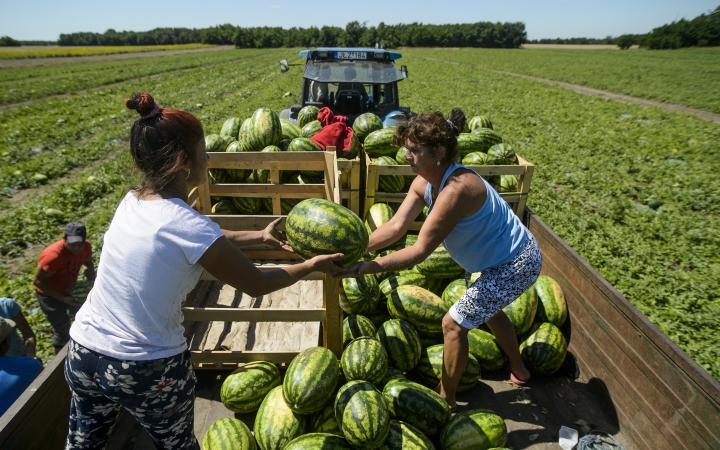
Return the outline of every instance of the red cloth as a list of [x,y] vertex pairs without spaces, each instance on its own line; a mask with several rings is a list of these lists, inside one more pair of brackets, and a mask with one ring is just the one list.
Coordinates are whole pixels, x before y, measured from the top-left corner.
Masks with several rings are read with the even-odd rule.
[[318,120],[322,123],[323,128],[309,139],[316,143],[324,150],[329,146],[335,146],[337,151],[349,151],[352,145],[352,139],[354,132],[352,128],[347,126],[347,117],[343,116],[335,116],[328,107],[324,107],[318,111]]
[[[82,250],[77,254],[73,254],[65,248],[63,239],[52,244],[42,251],[39,257],[38,264],[45,271],[55,273],[47,279],[49,284],[63,294],[67,295],[76,284],[82,264],[90,259],[92,255],[92,248],[90,243],[86,241]],[[41,291],[36,287],[34,288],[43,295],[48,295]]]

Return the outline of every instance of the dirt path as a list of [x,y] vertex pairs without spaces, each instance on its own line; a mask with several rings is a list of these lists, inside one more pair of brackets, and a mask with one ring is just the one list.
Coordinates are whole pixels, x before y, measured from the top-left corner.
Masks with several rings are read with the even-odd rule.
[[149,58],[161,56],[166,56],[214,51],[222,51],[236,48],[230,45],[212,47],[187,50],[177,50],[138,52],[91,56],[38,58],[7,60],[0,60],[0,69],[31,67],[62,64],[66,64],[88,62],[111,61],[116,61],[141,58]]
[[671,104],[617,93],[609,91],[591,88],[586,86],[578,85],[527,75],[517,73],[494,69],[435,58],[425,57],[418,57],[423,59],[457,65],[465,65],[488,71],[517,77],[547,84],[559,86],[586,95],[592,95],[627,103],[635,104],[645,107],[656,107],[669,112],[676,112],[694,115],[701,119],[711,121],[720,124],[720,114],[715,113],[708,111],[676,104]]

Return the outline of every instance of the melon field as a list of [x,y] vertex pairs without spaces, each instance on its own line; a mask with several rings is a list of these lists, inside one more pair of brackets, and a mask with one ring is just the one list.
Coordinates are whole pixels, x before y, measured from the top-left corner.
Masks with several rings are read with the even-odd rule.
[[[467,115],[488,115],[495,128],[520,155],[537,165],[527,205],[654,323],[713,376],[720,379],[720,351],[716,345],[720,317],[720,125],[691,116],[601,99],[542,83],[478,68],[483,67],[545,77],[718,112],[717,66],[720,50],[678,50],[673,52],[538,50],[438,50],[408,49],[400,62],[409,66],[410,77],[399,84],[401,103],[415,111],[463,109]],[[51,330],[34,297],[32,279],[40,250],[61,237],[63,225],[69,221],[84,221],[98,260],[104,234],[123,191],[138,181],[127,150],[130,127],[137,114],[124,108],[124,99],[132,92],[149,91],[161,105],[190,111],[202,120],[206,134],[217,133],[228,116],[249,117],[260,105],[278,111],[298,102],[301,82],[300,67],[281,75],[277,62],[281,58],[300,63],[296,49],[231,50],[147,58],[0,69],[0,295],[18,299],[39,338],[40,356],[49,360]]]

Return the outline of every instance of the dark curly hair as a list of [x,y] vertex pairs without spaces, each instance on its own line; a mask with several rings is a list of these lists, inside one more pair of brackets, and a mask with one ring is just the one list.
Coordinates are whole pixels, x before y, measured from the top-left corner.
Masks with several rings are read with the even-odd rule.
[[393,145],[400,147],[404,146],[407,138],[414,143],[428,145],[431,149],[431,154],[436,157],[438,148],[445,149],[445,155],[441,161],[444,163],[456,160],[458,154],[457,147],[457,137],[465,127],[466,121],[465,115],[461,109],[454,107],[446,119],[440,111],[422,113],[412,118],[409,122],[399,125],[393,138]]
[[203,128],[199,120],[189,112],[162,108],[154,109],[157,104],[151,95],[147,93],[137,93],[128,98],[125,103],[127,108],[135,110],[141,115],[140,119],[136,120],[131,129],[130,150],[136,167],[144,174],[140,185],[137,189],[141,194],[150,189],[156,191],[165,187],[172,179],[176,172],[184,169],[189,161],[193,159],[198,142],[204,138]]

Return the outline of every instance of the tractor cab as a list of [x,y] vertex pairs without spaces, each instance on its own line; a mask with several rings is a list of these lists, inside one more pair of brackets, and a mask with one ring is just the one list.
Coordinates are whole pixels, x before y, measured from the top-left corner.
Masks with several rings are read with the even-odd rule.
[[[319,108],[328,107],[337,115],[347,116],[349,126],[359,114],[370,112],[378,116],[386,127],[408,120],[413,114],[408,106],[400,106],[397,83],[408,77],[407,69],[404,65],[398,68],[394,62],[402,56],[398,53],[375,48],[319,48],[315,50],[302,50],[300,56],[306,58],[301,95],[301,103],[281,112],[281,116],[297,122],[297,113],[305,106],[312,105]],[[281,72],[288,71],[290,65],[284,59],[280,61]]]

